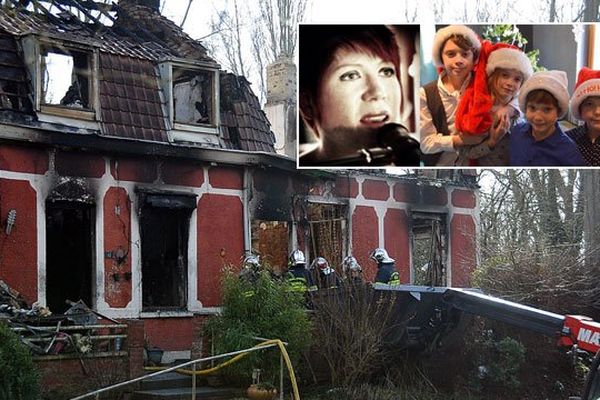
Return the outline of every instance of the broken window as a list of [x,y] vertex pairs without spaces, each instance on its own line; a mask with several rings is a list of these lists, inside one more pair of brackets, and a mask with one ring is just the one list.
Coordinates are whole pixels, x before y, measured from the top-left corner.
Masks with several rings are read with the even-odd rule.
[[184,68],[173,68],[173,97],[174,119],[175,122],[187,124],[204,124],[215,125],[213,78],[214,80],[214,73],[209,71],[182,69]]
[[252,243],[252,247],[260,256],[261,262],[271,271],[277,275],[281,275],[286,270],[289,244],[289,224],[285,221],[277,221],[253,220],[251,228]]
[[53,105],[79,109],[90,109],[90,83],[91,81],[90,54],[86,52],[45,46],[41,46],[41,70],[42,74],[41,103],[47,105]]
[[144,194],[140,215],[141,244],[142,258],[142,302],[144,311],[165,310],[185,310],[187,306],[188,280],[188,245],[190,216],[196,204],[195,196],[164,194]]
[[307,207],[308,220],[310,231],[310,259],[313,260],[317,257],[324,257],[329,262],[332,267],[339,270],[345,251],[345,242],[348,238],[347,231],[347,206],[340,204],[309,203]]
[[47,200],[46,205],[46,304],[53,313],[62,313],[69,308],[65,300],[77,301],[81,299],[88,305],[92,307],[93,276],[94,208],[93,204],[76,201],[62,200]]
[[446,286],[447,280],[446,260],[447,248],[446,219],[444,214],[417,212],[412,212],[412,232],[411,230],[412,247],[413,284],[417,285],[434,286]]

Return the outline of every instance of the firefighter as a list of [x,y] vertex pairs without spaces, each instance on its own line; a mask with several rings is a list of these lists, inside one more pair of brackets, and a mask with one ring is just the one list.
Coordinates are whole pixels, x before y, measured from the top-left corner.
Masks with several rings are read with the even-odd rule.
[[363,283],[362,269],[356,258],[351,255],[347,255],[349,256],[345,257],[342,263],[342,269],[344,278],[346,282],[354,284]]
[[325,258],[321,257],[317,257],[311,264],[311,271],[316,271],[318,278],[317,277],[318,289],[334,289],[339,287],[340,280],[335,270],[331,268],[329,262]]
[[245,291],[243,292],[244,296],[249,297],[253,296],[255,293],[254,287],[259,277],[260,269],[260,263],[259,256],[251,253],[245,256],[242,264],[242,268],[239,274],[239,279],[247,286]]
[[289,283],[292,291],[304,293],[308,291],[313,291],[317,289],[312,277],[306,267],[306,260],[303,252],[299,250],[295,250],[289,255],[288,266],[288,271],[286,277],[287,282]]
[[376,248],[370,254],[369,258],[373,260],[377,263],[378,269],[375,279],[375,283],[380,283],[394,285],[399,285],[400,283],[399,274],[396,270],[395,265],[395,259],[390,258],[386,250],[382,248]]

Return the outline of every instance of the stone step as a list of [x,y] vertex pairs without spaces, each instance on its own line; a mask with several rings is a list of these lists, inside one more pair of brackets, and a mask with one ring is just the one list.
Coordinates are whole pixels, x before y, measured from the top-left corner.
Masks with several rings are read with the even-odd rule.
[[[191,387],[191,376],[185,375],[180,374],[175,372],[171,372],[164,374],[141,381],[140,390],[166,389],[170,388]],[[197,384],[199,387],[200,380],[198,378]]]
[[[134,392],[132,400],[191,400],[191,387],[181,388],[168,388],[149,390],[142,390]],[[196,400],[228,400],[243,397],[244,390],[240,389],[208,387],[204,386],[196,389]]]

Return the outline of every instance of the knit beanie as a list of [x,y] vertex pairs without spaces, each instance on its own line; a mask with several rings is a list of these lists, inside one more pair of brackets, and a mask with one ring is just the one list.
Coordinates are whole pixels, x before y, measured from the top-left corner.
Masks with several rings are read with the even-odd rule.
[[558,119],[563,118],[566,114],[569,107],[569,96],[567,88],[568,82],[566,73],[564,71],[556,70],[551,70],[534,73],[531,78],[525,82],[521,88],[519,99],[519,103],[522,110],[525,110],[527,96],[532,90],[543,89],[550,93],[556,98],[559,107],[558,114]]
[[[456,111],[455,126],[457,131],[466,134],[483,134],[489,131],[493,122],[493,116],[491,112],[494,103],[488,88],[488,69],[492,72],[496,67],[489,69],[490,60],[494,66],[498,66],[502,65],[502,68],[507,68],[523,70],[526,77],[528,77],[525,73],[532,68],[526,56],[517,53],[523,53],[516,47],[506,43],[492,43],[485,39],[481,44],[479,60],[474,69],[473,78],[469,85],[461,97]],[[508,54],[508,60],[503,60],[502,57]],[[500,58],[495,54],[500,52]]]
[[462,36],[469,40],[472,44],[474,49],[479,50],[480,48],[480,40],[477,34],[471,29],[463,25],[450,25],[437,31],[435,35],[432,50],[432,59],[435,66],[439,68],[443,67],[443,62],[441,56],[442,48],[448,38],[454,35]]
[[583,67],[579,72],[574,92],[571,98],[570,107],[570,111],[574,118],[581,120],[580,110],[579,109],[582,103],[587,97],[596,96],[600,96],[600,71],[595,70],[585,67]]

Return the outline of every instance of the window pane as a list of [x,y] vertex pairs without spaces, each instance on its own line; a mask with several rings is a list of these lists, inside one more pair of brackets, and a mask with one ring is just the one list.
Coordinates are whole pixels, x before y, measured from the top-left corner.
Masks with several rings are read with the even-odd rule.
[[206,71],[193,71],[174,68],[173,75],[174,121],[189,124],[214,124],[213,105],[213,86],[212,79],[213,73]]
[[89,102],[89,88],[88,90],[90,71],[87,53],[77,52],[66,52],[50,49],[42,49],[42,104],[59,105],[75,108],[88,108]]

